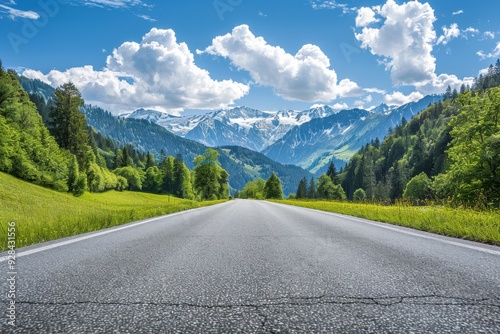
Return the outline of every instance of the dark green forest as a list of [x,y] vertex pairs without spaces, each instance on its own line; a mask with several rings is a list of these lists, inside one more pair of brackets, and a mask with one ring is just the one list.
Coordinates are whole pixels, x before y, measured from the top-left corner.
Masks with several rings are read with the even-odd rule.
[[446,199],[455,204],[471,206],[481,205],[500,206],[500,60],[495,66],[491,65],[487,74],[477,78],[473,88],[461,86],[460,92],[448,88],[443,101],[430,106],[408,122],[404,119],[382,142],[376,140],[366,145],[354,155],[338,177],[346,193],[348,199],[355,199],[355,192],[366,193],[366,199],[392,201],[402,198],[407,198],[413,201]]

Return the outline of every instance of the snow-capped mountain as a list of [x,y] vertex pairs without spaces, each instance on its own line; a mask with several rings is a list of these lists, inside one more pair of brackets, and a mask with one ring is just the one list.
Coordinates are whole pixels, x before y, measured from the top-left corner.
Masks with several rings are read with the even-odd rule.
[[262,111],[246,107],[238,107],[226,110],[220,110],[201,115],[187,116],[175,116],[152,110],[139,109],[127,117],[132,118],[143,119],[162,126],[173,133],[212,147],[236,145],[263,153],[272,159],[281,163],[297,165],[314,173],[322,172],[324,167],[333,159],[339,166],[346,161],[361,147],[377,137],[381,140],[386,136],[390,128],[396,127],[404,116],[408,120],[423,110],[430,104],[441,100],[441,96],[426,96],[422,100],[397,107],[382,104],[371,110],[356,109],[337,111],[327,106],[316,106],[305,111],[287,110],[275,112]]
[[219,110],[202,115],[186,116],[174,116],[156,111],[140,109],[129,115],[127,118],[144,119],[162,126],[177,135],[211,146],[237,145],[257,151],[261,151],[281,138],[292,128],[318,118],[326,117],[337,112],[327,106],[319,106],[305,111],[286,110],[275,112],[261,111],[246,107],[238,107],[227,110]]
[[430,104],[441,100],[442,96],[427,96],[419,101],[406,104],[397,108],[390,108],[385,105],[381,106],[377,111],[369,111],[357,109],[349,110],[344,110],[336,114],[322,118],[318,118],[293,128],[279,140],[262,151],[266,155],[272,159],[281,163],[297,165],[313,173],[319,174],[332,159],[337,161],[342,160],[346,161],[362,146],[377,138],[381,140],[388,134],[390,128],[395,128],[401,121],[403,117],[409,120],[426,108]]

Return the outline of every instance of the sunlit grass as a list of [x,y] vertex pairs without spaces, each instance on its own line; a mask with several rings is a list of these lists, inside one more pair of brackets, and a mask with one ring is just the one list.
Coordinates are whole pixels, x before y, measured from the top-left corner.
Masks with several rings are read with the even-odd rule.
[[60,193],[21,181],[9,175],[0,172],[0,250],[5,250],[7,246],[7,222],[16,222],[16,247],[20,247],[97,230],[129,222],[189,209],[219,203],[223,201],[199,202],[181,199],[169,196],[134,192],[120,192],[112,191],[100,194],[94,194],[86,193],[82,196],[77,198],[69,194]]
[[460,238],[492,244],[500,245],[500,212],[497,210],[483,211],[479,211],[468,209],[459,209],[440,206],[413,206],[402,203],[390,206],[381,205],[346,202],[311,200],[307,201],[297,200],[284,200],[275,202],[333,212],[389,223],[448,236]]

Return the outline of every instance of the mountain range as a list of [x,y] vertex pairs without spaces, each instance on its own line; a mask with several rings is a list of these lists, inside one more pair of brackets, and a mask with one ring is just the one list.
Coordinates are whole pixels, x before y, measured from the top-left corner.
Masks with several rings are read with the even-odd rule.
[[231,109],[215,111],[201,115],[177,116],[151,110],[140,109],[126,116],[129,119],[139,119],[158,124],[175,134],[215,148],[227,145],[244,147],[259,152],[280,163],[297,165],[317,175],[322,173],[329,162],[333,160],[338,168],[342,167],[356,151],[364,145],[377,138],[382,139],[389,133],[389,129],[397,126],[404,119],[411,119],[430,104],[440,101],[443,97],[431,94],[416,102],[412,102],[399,107],[393,107],[383,104],[369,111],[363,109],[335,110],[328,106],[317,106],[303,111],[287,110],[274,112],[258,110],[246,107],[238,107]]
[[[335,110],[328,106],[317,106],[303,111],[287,110],[270,112],[243,107],[215,111],[200,115],[177,116],[153,110],[140,109],[128,115],[118,117],[95,106],[85,105],[81,110],[86,116],[88,124],[107,137],[121,145],[131,144],[140,151],[153,153],[157,158],[167,155],[182,154],[188,167],[192,168],[192,160],[208,147],[215,147],[219,150],[222,166],[231,174],[230,185],[232,189],[242,189],[245,183],[258,177],[267,178],[273,170],[282,179],[285,194],[294,192],[299,180],[323,173],[331,160],[340,170],[356,151],[376,138],[382,139],[404,119],[410,119],[431,104],[441,100],[442,96],[427,96],[419,101],[406,104],[400,107],[391,107],[383,104],[369,111],[363,109]],[[38,80],[32,80],[21,77],[21,83],[26,90],[49,100],[55,89]]]

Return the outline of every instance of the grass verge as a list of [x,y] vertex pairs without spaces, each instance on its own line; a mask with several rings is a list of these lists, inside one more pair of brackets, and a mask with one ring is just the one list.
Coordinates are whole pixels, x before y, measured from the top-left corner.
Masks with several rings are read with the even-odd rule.
[[467,209],[457,209],[444,207],[432,206],[419,207],[402,204],[387,206],[372,204],[366,204],[347,202],[342,202],[311,200],[306,201],[298,200],[283,200],[275,202],[354,216],[371,220],[389,223],[443,235],[491,244],[500,245],[500,211],[478,211]]
[[57,192],[22,181],[4,173],[0,173],[0,251],[7,250],[7,234],[8,222],[16,222],[16,248],[97,230],[151,217],[219,203],[224,201],[215,201],[199,202],[181,199],[169,196],[134,192],[120,192],[112,191],[100,194],[94,194],[86,193],[82,196],[77,198],[69,194]]

